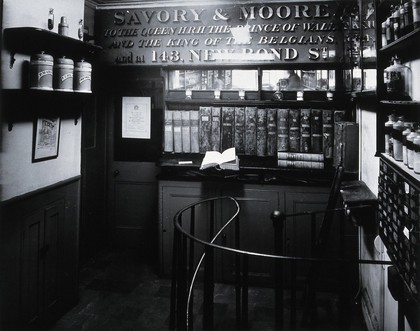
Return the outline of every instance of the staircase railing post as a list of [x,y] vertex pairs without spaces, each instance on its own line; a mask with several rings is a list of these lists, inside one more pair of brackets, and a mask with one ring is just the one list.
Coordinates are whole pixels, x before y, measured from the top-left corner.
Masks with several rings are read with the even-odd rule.
[[204,273],[204,283],[203,306],[203,330],[212,330],[214,322],[214,286],[214,267],[213,248],[206,246],[205,250]]
[[[283,311],[284,313],[284,268],[283,270],[284,262],[280,259],[276,259],[275,264],[275,329],[279,330],[283,328],[284,320]],[[285,219],[285,214],[281,213],[282,212],[276,210],[271,214],[271,218],[273,222],[274,230],[274,254],[279,256],[283,255],[284,251],[284,243],[283,234]]]

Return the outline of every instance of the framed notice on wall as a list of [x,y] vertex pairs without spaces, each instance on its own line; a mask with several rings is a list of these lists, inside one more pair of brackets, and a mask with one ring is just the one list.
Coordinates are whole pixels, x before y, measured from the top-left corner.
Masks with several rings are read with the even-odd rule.
[[33,162],[37,162],[53,158],[57,158],[58,154],[59,143],[60,129],[60,118],[38,118],[34,125],[33,153]]
[[147,139],[151,139],[151,97],[122,97],[122,138]]

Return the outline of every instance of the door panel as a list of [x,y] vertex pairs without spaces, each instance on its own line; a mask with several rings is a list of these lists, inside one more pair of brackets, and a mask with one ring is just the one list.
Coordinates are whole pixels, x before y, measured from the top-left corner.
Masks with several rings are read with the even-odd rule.
[[[304,216],[288,217],[285,226],[285,253],[290,256],[305,257],[310,257],[312,252],[311,241],[311,216]],[[326,188],[324,192],[322,192],[322,188],[316,188],[316,191],[312,191],[308,188],[296,187],[285,193],[285,199],[286,213],[289,214],[307,211],[314,211],[325,210],[327,203],[329,190]],[[305,262],[299,262],[297,265],[297,274],[298,280],[305,281],[308,272],[309,263]],[[321,223],[323,218],[323,214],[316,214],[316,229],[319,229]]]
[[[169,182],[167,184],[163,183],[160,184],[160,211],[162,223],[160,229],[160,252],[162,252],[160,258],[161,271],[163,275],[170,275],[172,271],[172,261],[173,241],[174,229],[173,220],[176,213],[182,208],[199,201],[214,196],[215,192],[213,188],[200,183],[192,183],[176,184]],[[207,219],[210,212],[209,204],[205,205],[200,205],[196,207],[196,231],[195,233],[198,238],[204,238],[208,240],[209,229],[206,222],[202,222]],[[190,222],[190,212],[185,212],[183,219],[183,227],[189,230]],[[200,245],[198,245],[195,254],[195,260],[197,260],[202,250]]]
[[[271,213],[279,207],[279,194],[277,190],[268,188],[261,186],[246,185],[224,190],[222,194],[233,196],[238,200],[240,207],[239,222],[240,220],[240,249],[261,253],[274,254],[274,234],[272,222],[270,218]],[[274,265],[272,261],[264,258],[249,257],[249,278],[251,282],[267,284],[272,281],[273,277]],[[234,278],[234,264],[235,258],[233,254],[224,253],[222,260],[222,264],[224,269],[222,273],[225,281],[232,281]],[[235,226],[230,226],[226,232],[226,245],[230,247],[235,247],[234,232]],[[223,219],[226,220],[231,216],[233,211],[230,203],[223,205]]]
[[157,222],[157,193],[156,178],[158,171],[157,167],[151,163],[113,162],[110,181],[112,188],[109,193],[111,216],[109,226],[109,235],[113,243],[119,247],[128,247],[141,249],[150,251],[151,241]]
[[41,210],[34,213],[27,215],[24,220],[24,226],[22,246],[23,248],[22,268],[21,313],[22,319],[24,324],[34,323],[40,318],[42,297],[41,279],[42,275],[40,260],[40,256],[44,240],[44,233],[43,229],[44,225],[44,218],[43,211]]
[[55,307],[53,306],[58,303],[60,290],[59,289],[60,286],[59,281],[60,276],[59,267],[60,264],[59,259],[59,227],[60,219],[64,220],[64,202],[58,202],[45,209],[45,240],[44,245],[45,257],[41,257],[44,265],[44,277],[46,285],[44,291],[44,308],[48,313],[48,310],[54,311]]

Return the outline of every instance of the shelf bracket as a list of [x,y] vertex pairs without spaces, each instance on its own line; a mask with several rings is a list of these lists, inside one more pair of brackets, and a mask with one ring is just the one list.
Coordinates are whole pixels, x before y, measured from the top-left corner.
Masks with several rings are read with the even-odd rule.
[[13,69],[14,64],[16,60],[15,57],[15,52],[11,52],[10,56],[10,60],[9,67],[11,69]]

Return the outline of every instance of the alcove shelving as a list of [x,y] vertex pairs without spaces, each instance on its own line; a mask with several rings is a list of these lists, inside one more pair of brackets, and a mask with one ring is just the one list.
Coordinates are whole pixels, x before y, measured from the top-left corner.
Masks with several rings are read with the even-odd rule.
[[4,29],[4,40],[6,48],[11,52],[10,59],[10,67],[13,67],[14,61],[14,54],[18,53],[29,54],[33,54],[43,52],[56,56],[65,56],[70,58],[74,57],[81,58],[89,58],[102,49],[102,47],[53,32],[44,29],[32,27],[17,27],[13,28],[8,28]]

